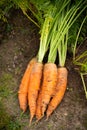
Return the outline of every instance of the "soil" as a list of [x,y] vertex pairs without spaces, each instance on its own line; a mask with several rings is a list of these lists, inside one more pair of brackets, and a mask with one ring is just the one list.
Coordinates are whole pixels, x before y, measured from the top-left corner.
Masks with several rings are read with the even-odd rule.
[[[46,120],[46,116],[40,121],[36,124],[35,121],[35,117],[31,126],[29,126],[29,120],[30,114],[28,109],[23,115],[19,107],[18,99],[17,97],[17,93],[21,79],[28,63],[32,58],[33,57],[37,54],[39,46],[39,29],[24,16],[21,11],[15,11],[14,15],[13,15],[9,21],[8,28],[7,30],[11,30],[6,32],[4,36],[3,37],[1,33],[0,46],[0,130],[87,130],[87,100],[86,100],[84,91],[81,79],[79,74],[77,71],[75,66],[73,65],[71,56],[68,56],[66,64],[68,71],[68,81],[67,90],[65,94],[64,98],[61,103],[48,120]],[[87,42],[85,39],[85,43],[83,47],[82,45],[82,50],[86,49],[87,51]],[[87,77],[85,78],[86,82],[86,86],[87,84]]]

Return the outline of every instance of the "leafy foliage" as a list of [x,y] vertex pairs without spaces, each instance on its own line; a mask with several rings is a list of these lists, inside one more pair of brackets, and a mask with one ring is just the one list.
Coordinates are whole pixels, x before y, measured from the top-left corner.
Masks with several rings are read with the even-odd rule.
[[79,73],[81,77],[84,89],[86,97],[87,100],[87,88],[85,82],[84,75],[87,75],[87,51],[84,51],[82,54],[75,58],[74,63],[75,65],[79,66]]
[[[58,1],[56,0],[57,3],[56,6],[57,4],[56,8],[58,5],[58,11],[57,9],[56,15],[54,19],[54,24],[50,34],[51,34],[50,53],[48,58],[49,62],[51,61],[50,58],[54,60],[55,58],[55,53],[58,47],[59,60],[59,64],[60,66],[64,66],[65,64],[66,57],[67,51],[67,47],[69,43],[69,39],[70,37],[72,41],[72,35],[69,33],[71,29],[72,31],[72,32],[74,31],[70,28],[72,28],[81,14],[87,7],[87,4],[85,7],[85,2],[84,2],[81,0],[74,5],[70,3],[72,2],[68,0],[69,1],[63,0],[65,1],[59,1],[61,0]],[[77,36],[76,31],[78,30],[74,30],[75,37]],[[75,40],[74,41],[75,43]]]
[[1,0],[0,3],[0,19],[4,21],[5,22],[7,22],[7,16],[8,16],[10,12],[9,12],[12,7],[14,7],[14,2],[13,4],[12,0]]
[[84,52],[79,56],[75,58],[74,63],[74,64],[79,66],[80,68],[80,72],[83,73],[87,73],[87,51]]
[[[81,15],[75,22],[72,26],[69,31],[70,36],[68,45],[68,49],[69,53],[75,53],[74,51],[76,51],[74,47],[75,47],[75,44],[77,44],[77,46],[82,43],[85,38],[87,34],[86,28],[87,18],[87,11],[85,8],[85,12],[84,10]],[[77,37],[78,31],[79,33],[78,40]],[[77,42],[78,43],[75,43],[76,39],[77,39]],[[79,30],[80,28],[81,27],[80,33]],[[74,55],[76,54],[72,54]],[[87,9],[87,6],[86,7]]]

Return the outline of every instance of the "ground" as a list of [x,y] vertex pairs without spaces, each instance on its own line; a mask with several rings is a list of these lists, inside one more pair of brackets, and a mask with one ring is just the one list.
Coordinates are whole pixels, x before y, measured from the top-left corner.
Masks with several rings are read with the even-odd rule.
[[[1,36],[0,43],[0,130],[87,130],[87,101],[85,97],[84,91],[80,77],[78,72],[75,66],[73,65],[71,56],[70,55],[67,59],[66,65],[68,70],[68,83],[66,92],[63,100],[56,110],[55,111],[50,117],[47,121],[45,116],[41,121],[36,124],[34,119],[32,124],[33,125],[29,126],[29,120],[30,114],[28,109],[22,116],[22,112],[19,107],[18,96],[18,91],[20,82],[27,65],[30,60],[37,54],[39,46],[39,29],[24,16],[21,11],[15,11],[15,14],[11,18],[9,21],[8,27],[7,29],[7,33],[5,33],[5,36],[0,35]],[[85,47],[82,47],[86,49],[87,49],[87,41],[85,41]]]

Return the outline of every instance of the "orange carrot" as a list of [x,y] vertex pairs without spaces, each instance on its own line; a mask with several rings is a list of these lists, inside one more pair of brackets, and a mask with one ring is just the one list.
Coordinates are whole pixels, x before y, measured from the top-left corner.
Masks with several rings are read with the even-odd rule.
[[51,98],[53,96],[55,87],[57,83],[57,68],[56,64],[52,63],[47,63],[46,65],[45,63],[44,70],[43,74],[44,72],[43,77],[42,89],[41,94],[42,92],[41,106],[42,115],[44,115],[45,109],[46,111],[47,105],[48,105]]
[[21,83],[19,88],[18,95],[19,103],[20,107],[23,111],[24,113],[26,111],[27,105],[28,91],[28,87],[30,75],[32,68],[36,62],[36,58],[33,58],[28,64],[27,68],[25,72],[21,81]]
[[37,105],[36,110],[36,116],[38,122],[42,117],[41,105],[42,95],[41,91],[40,91],[37,101],[36,107]]
[[33,66],[32,71],[30,77],[29,85],[28,96],[28,101],[30,112],[30,124],[35,114],[36,110],[36,102],[38,95],[38,94],[40,87],[42,75],[43,64],[42,63],[38,63],[38,62]]
[[55,89],[55,94],[50,102],[48,106],[47,113],[46,111],[47,119],[51,114],[56,108],[60,103],[63,98],[66,88],[67,84],[67,78],[68,72],[66,68],[65,67],[61,68],[63,67],[59,68],[58,69],[58,81],[57,85]]

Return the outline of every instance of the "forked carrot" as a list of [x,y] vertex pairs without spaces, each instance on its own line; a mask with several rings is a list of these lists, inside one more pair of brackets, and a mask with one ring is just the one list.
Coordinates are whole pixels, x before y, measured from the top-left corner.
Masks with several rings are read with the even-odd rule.
[[27,107],[28,93],[28,87],[30,75],[32,68],[36,62],[37,61],[36,58],[33,58],[28,64],[27,69],[26,69],[22,79],[21,82],[21,83],[19,87],[18,96],[20,108],[25,112]]
[[43,78],[42,89],[41,94],[42,92],[41,106],[42,115],[44,115],[44,113],[46,109],[48,104],[49,104],[50,100],[54,93],[54,90],[56,86],[57,82],[57,68],[56,64],[52,63],[46,63],[44,66]]
[[60,67],[62,68],[58,68],[58,81],[57,85],[55,89],[55,94],[50,102],[48,106],[47,113],[46,111],[47,118],[48,120],[48,118],[51,114],[56,108],[60,103],[63,98],[67,85],[67,78],[68,72],[66,68],[64,67]]
[[44,64],[38,62],[33,66],[32,71],[30,77],[29,85],[28,96],[28,101],[30,112],[30,124],[35,114],[36,110],[36,103],[38,95],[38,94],[40,87],[42,75],[43,65]]

